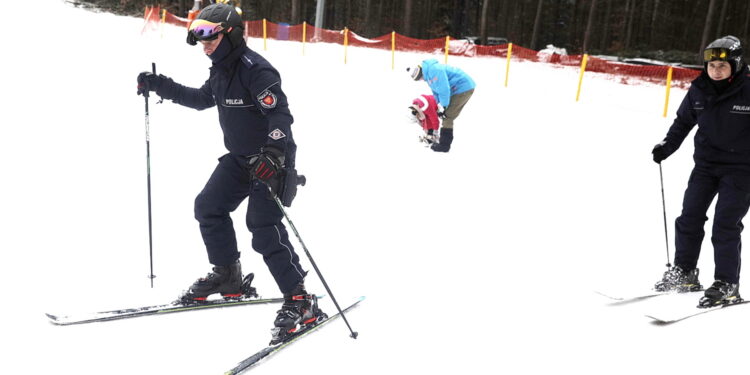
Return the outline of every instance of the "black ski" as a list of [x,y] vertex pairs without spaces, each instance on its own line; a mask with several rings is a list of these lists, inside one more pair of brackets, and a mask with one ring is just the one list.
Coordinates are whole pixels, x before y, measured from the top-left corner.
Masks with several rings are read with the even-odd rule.
[[[341,316],[341,313],[337,313],[314,325],[294,333],[288,336],[281,342],[275,345],[270,345],[241,361],[233,368],[225,372],[224,375],[232,375],[239,374],[249,369],[263,360],[274,354],[295,342],[301,338],[323,327],[323,326]],[[363,296],[352,304],[342,310],[345,313],[357,306],[357,305],[366,298]]]
[[227,300],[223,299],[187,304],[176,302],[160,305],[131,308],[77,315],[62,315],[46,314],[52,323],[58,325],[67,325],[107,321],[154,315],[159,315],[171,313],[226,307],[254,304],[279,303],[284,301],[284,297],[272,298],[242,297]]

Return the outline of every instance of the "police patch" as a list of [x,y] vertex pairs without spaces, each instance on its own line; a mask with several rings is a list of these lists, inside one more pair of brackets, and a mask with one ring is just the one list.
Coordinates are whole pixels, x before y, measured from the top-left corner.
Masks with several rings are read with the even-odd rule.
[[274,93],[269,90],[264,90],[257,98],[260,104],[263,108],[270,109],[275,108],[277,104],[277,98]]
[[278,140],[285,137],[286,136],[279,128],[275,129],[268,134],[268,136],[274,140]]

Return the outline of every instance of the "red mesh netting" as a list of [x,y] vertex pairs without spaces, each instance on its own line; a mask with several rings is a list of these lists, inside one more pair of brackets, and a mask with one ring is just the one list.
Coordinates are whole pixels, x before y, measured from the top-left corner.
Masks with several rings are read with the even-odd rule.
[[[587,62],[586,71],[609,74],[615,77],[617,82],[628,84],[631,80],[665,84],[669,66],[638,65],[606,60],[590,56]],[[385,35],[372,39],[362,37],[348,29],[348,44],[352,46],[384,49],[389,51],[393,48],[397,51],[422,52],[433,54],[444,54],[446,46],[446,38],[424,40],[411,38],[394,33]],[[341,44],[345,42],[345,31],[321,29],[305,24],[291,25],[266,22],[266,38],[278,40],[302,41],[304,28],[305,41]],[[537,51],[513,45],[511,54],[513,59],[519,59],[565,66],[580,67],[583,55],[562,55]],[[448,40],[448,55],[473,56],[493,56],[507,58],[508,45],[484,46],[476,45],[466,40]],[[189,20],[163,11],[158,7],[146,7],[144,14],[145,23],[143,31],[157,27],[164,13],[164,23],[187,27]],[[697,70],[673,67],[672,85],[685,88],[701,73]],[[245,37],[264,38],[262,19],[257,21],[245,21]]]

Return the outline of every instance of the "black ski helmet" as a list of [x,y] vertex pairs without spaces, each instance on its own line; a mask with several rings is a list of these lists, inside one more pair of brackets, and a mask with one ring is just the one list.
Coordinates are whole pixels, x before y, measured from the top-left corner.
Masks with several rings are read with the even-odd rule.
[[[244,23],[240,15],[231,5],[219,3],[212,4],[201,10],[195,20],[204,20],[215,23],[220,23],[223,27],[222,33],[228,36],[233,48],[235,48],[245,43],[243,35],[244,33]],[[196,45],[199,38],[192,30],[188,30],[187,43],[191,45]]]
[[711,42],[704,50],[704,54],[703,58],[704,64],[704,69],[707,69],[707,66],[710,61],[727,61],[731,66],[733,75],[738,73],[744,67],[743,52],[740,40],[734,36],[728,35]]

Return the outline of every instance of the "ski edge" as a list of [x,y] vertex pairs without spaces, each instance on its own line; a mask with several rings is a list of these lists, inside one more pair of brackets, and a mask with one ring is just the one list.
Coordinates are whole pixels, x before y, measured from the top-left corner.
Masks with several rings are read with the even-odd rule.
[[716,306],[704,308],[700,308],[696,306],[697,311],[675,318],[660,318],[653,315],[645,314],[645,316],[651,319],[653,324],[658,325],[670,325],[693,317],[711,312],[725,309],[730,307],[735,306],[746,304],[750,302],[749,300],[742,300],[742,301],[730,304]]
[[144,316],[155,315],[160,315],[187,311],[231,307],[244,305],[276,303],[283,302],[283,297],[276,297],[274,298],[262,298],[234,301],[227,301],[217,300],[212,303],[198,304],[194,305],[168,304],[141,307],[137,308],[116,310],[97,312],[76,318],[76,315],[57,315],[49,313],[45,313],[50,322],[55,325],[62,326],[127,319]]

